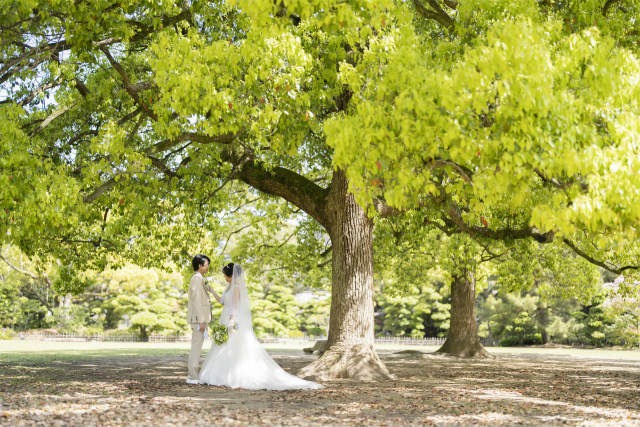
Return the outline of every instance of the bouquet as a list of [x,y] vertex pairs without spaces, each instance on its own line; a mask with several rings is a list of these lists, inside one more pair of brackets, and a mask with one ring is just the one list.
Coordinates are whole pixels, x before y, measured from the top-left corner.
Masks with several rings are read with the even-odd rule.
[[213,342],[217,345],[223,344],[227,341],[228,337],[228,332],[226,327],[222,325],[216,320],[212,320],[209,325],[211,333],[211,338]]

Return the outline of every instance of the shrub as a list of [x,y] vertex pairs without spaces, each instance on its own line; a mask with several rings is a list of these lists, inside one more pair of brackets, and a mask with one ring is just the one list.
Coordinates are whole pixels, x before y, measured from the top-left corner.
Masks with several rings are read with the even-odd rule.
[[3,328],[1,329],[0,330],[0,340],[8,340],[12,339],[16,337],[16,332],[11,329],[7,328]]

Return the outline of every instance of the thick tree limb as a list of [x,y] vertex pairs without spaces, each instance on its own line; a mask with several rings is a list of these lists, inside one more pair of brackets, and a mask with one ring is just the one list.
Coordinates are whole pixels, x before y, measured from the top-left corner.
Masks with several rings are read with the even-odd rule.
[[452,168],[462,177],[464,181],[468,183],[472,183],[473,173],[470,169],[463,166],[453,161],[445,159],[432,159],[426,162],[427,166],[433,169],[438,168],[442,168],[448,166]]
[[[136,32],[130,40],[130,42],[134,44],[143,40],[148,36],[156,32],[157,28],[135,20],[129,20],[128,23],[136,28]],[[186,20],[192,25],[194,24],[191,10],[185,7],[179,15],[171,16],[163,16],[161,28],[165,28],[169,26],[174,25],[181,21]]]
[[[511,239],[515,240],[528,238],[532,238],[541,243],[549,243],[553,242],[555,235],[554,231],[542,233],[531,227],[526,227],[519,229],[513,229],[507,228],[494,230],[490,228],[469,225],[464,222],[458,210],[452,207],[448,210],[448,217],[443,218],[446,228],[431,221],[424,221],[436,226],[447,233],[456,232],[463,232],[473,237],[482,237],[494,240],[503,240]],[[640,269],[640,265],[615,266],[589,255],[568,239],[563,237],[562,242],[570,248],[578,255],[589,262],[610,272],[617,274],[621,274],[627,270],[636,270]]]
[[449,29],[453,28],[454,24],[454,20],[442,9],[436,0],[427,0],[431,8],[425,6],[422,1],[418,0],[413,0],[414,7],[419,14],[425,18],[436,21],[446,28]]
[[170,168],[161,160],[149,155],[148,154],[147,158],[151,160],[152,165],[155,167],[167,176],[170,177],[175,177],[176,173]]
[[36,97],[50,89],[60,85],[63,81],[61,79],[58,79],[42,85],[37,88],[17,103],[21,106],[24,106],[32,102]]
[[551,232],[542,233],[532,227],[493,229],[489,227],[474,226],[466,223],[463,219],[459,208],[451,203],[446,211],[447,215],[442,218],[450,231],[459,232],[463,232],[473,237],[482,237],[497,240],[517,240],[529,238],[533,238],[540,243],[549,243],[553,240],[555,233]]
[[83,202],[87,203],[91,203],[97,199],[104,194],[111,190],[117,185],[116,179],[112,178],[102,184],[91,193],[83,198]]
[[76,77],[74,80],[76,89],[78,90],[83,98],[86,98],[90,93],[90,92],[87,86],[80,79]]
[[266,169],[250,158],[249,160],[231,162],[237,165],[234,176],[251,186],[265,193],[281,197],[302,209],[326,228],[329,226],[325,210],[326,200],[329,191],[320,187],[310,180],[290,170],[280,167],[276,167],[271,170]]
[[130,120],[136,117],[142,111],[142,107],[139,107],[127,114],[118,120],[118,125],[123,125],[129,121]]
[[386,202],[382,199],[375,199],[373,202],[376,212],[383,218],[387,218],[391,217],[400,216],[404,211],[390,206],[386,204]]
[[[3,83],[23,68],[17,66],[21,64],[32,69],[45,61],[54,57],[61,52],[70,48],[66,40],[61,40],[56,42],[44,43],[36,46],[32,46],[22,43],[12,43],[19,46],[23,49],[23,53],[3,61],[2,68],[0,68],[0,83]],[[35,58],[40,58],[37,60],[33,60]],[[28,61],[32,59],[33,62]]]
[[606,17],[611,9],[615,4],[619,2],[619,0],[607,0],[605,3],[605,4],[602,9],[602,15]]
[[458,1],[454,0],[443,0],[444,4],[450,8],[455,10],[458,6]]

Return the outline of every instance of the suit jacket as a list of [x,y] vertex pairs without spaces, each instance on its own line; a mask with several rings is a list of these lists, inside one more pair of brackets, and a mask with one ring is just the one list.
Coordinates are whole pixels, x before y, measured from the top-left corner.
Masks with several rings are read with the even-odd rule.
[[197,272],[191,277],[189,288],[187,321],[191,324],[204,322],[208,324],[211,320],[211,305],[209,296],[204,287],[204,278],[201,273]]

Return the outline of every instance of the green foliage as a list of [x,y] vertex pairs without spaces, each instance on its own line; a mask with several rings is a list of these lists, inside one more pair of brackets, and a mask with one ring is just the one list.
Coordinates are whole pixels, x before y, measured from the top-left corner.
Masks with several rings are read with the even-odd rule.
[[30,329],[51,327],[50,318],[51,313],[62,301],[51,288],[47,275],[56,270],[36,260],[30,260],[13,247],[3,247],[1,252],[0,267],[0,327],[9,327],[20,331]]
[[418,293],[418,295],[414,295],[394,297],[382,294],[377,300],[377,304],[379,308],[379,314],[383,319],[383,323],[377,332],[377,334],[395,336],[408,336],[416,338],[426,337],[425,326],[431,318],[432,312],[434,305],[428,296]]
[[604,301],[604,295],[599,295],[594,298],[591,304],[582,307],[582,309],[573,313],[573,316],[580,326],[576,332],[578,340],[592,345],[599,346],[603,345],[606,337],[605,332],[610,323],[605,314],[602,304]]
[[17,315],[22,311],[17,303],[19,296],[19,291],[18,286],[5,279],[0,282],[0,325],[12,327],[16,324]]
[[480,300],[478,313],[480,324],[486,323],[481,335],[504,346],[536,344],[542,343],[542,329],[536,321],[535,315],[538,307],[539,297],[525,294],[508,293],[501,297],[490,293],[486,298]]
[[103,323],[109,319],[111,324],[128,319],[131,328],[135,329],[143,340],[148,340],[149,335],[154,332],[167,331],[174,333],[183,333],[186,328],[186,298],[183,289],[184,284],[181,276],[177,274],[168,274],[153,270],[136,268],[131,265],[118,270],[108,270],[97,275],[95,279],[106,291],[107,295],[96,314]]
[[[370,202],[372,197],[382,196],[394,207],[412,207],[438,194],[434,182],[444,170],[452,180],[446,187],[474,209],[468,219],[478,221],[480,203],[492,210],[501,210],[510,217],[523,210],[531,215],[531,223],[544,230],[555,229],[571,233],[577,226],[593,230],[599,227],[615,227],[636,222],[637,209],[625,210],[620,207],[638,205],[632,194],[616,195],[620,180],[633,180],[639,166],[627,155],[635,149],[624,129],[635,129],[638,113],[637,77],[640,63],[631,52],[615,47],[613,40],[601,35],[595,28],[566,36],[561,23],[552,21],[537,22],[535,16],[508,16],[492,22],[486,34],[480,33],[456,62],[427,62],[415,46],[418,40],[410,28],[402,28],[384,40],[384,50],[371,49],[367,54],[376,57],[381,67],[373,70],[365,65],[345,72],[343,79],[359,94],[351,115],[333,118],[326,126],[328,141],[335,149],[335,161],[346,169],[361,202]],[[547,178],[564,182],[580,173],[590,185],[587,194],[580,194],[579,179],[563,194],[541,184],[537,171]],[[473,187],[465,186],[465,174],[451,167],[456,165],[473,172]],[[498,226],[503,218],[485,218],[493,226]],[[567,205],[567,198],[574,199],[574,205]],[[604,207],[594,210],[596,201]]]
[[[637,77],[640,73],[639,50],[623,48],[623,34],[607,25],[570,27],[565,20],[577,13],[586,16],[602,15],[602,10],[567,1],[550,12],[542,2],[525,1],[509,2],[471,1],[460,5],[455,27],[448,38],[432,31],[427,36],[407,21],[399,20],[396,28],[373,39],[361,62],[356,64],[342,63],[339,79],[355,93],[348,113],[331,117],[324,126],[328,144],[334,148],[334,162],[347,171],[351,187],[360,202],[371,207],[375,199],[382,198],[391,206],[402,209],[421,208],[429,224],[450,228],[453,222],[461,231],[477,229],[514,230],[531,228],[574,240],[591,258],[610,260],[615,265],[637,264],[637,227],[640,203],[635,192],[620,189],[637,187],[640,168],[637,155],[640,109]],[[605,20],[635,20],[615,5],[616,15]]]
[[[228,180],[236,177],[237,167],[249,157],[267,171],[279,166],[305,176],[310,182],[329,183],[332,177],[331,153],[324,141],[322,122],[335,111],[344,88],[337,78],[336,63],[354,56],[351,46],[363,49],[372,35],[392,22],[391,3],[288,2],[279,6],[270,1],[242,2],[206,1],[114,4],[98,1],[77,6],[60,3],[24,1],[3,15],[2,57],[16,59],[14,67],[1,85],[7,101],[0,106],[2,168],[12,173],[3,176],[1,238],[17,245],[29,255],[58,258],[72,269],[85,264],[100,271],[108,262],[117,266],[132,261],[144,267],[172,267],[186,263],[194,252],[214,253],[218,236],[227,234],[218,214],[237,201]],[[42,34],[41,28],[65,38],[59,45]],[[16,47],[38,46],[28,54]],[[292,23],[290,13],[303,20]],[[42,95],[35,103],[31,94]]]
[[0,340],[8,340],[12,339],[16,337],[16,332],[11,329],[5,328],[0,328]]
[[[640,204],[639,186],[640,74],[637,1],[622,0],[604,7],[597,1],[474,0],[460,4],[451,29],[426,22],[409,3],[310,1],[74,2],[19,1],[2,3],[2,57],[13,64],[0,84],[0,238],[45,263],[59,260],[61,268],[52,268],[55,290],[61,293],[91,293],[101,285],[83,273],[128,265],[169,269],[185,265],[195,252],[210,253],[217,263],[229,256],[261,271],[254,279],[257,330],[279,332],[300,328],[299,321],[281,308],[296,308],[290,290],[328,287],[327,238],[320,226],[268,198],[248,207],[256,193],[229,182],[248,161],[267,172],[281,168],[327,186],[336,167],[345,170],[357,199],[369,208],[377,198],[399,209],[419,209],[393,225],[383,223],[376,231],[377,281],[394,285],[405,300],[384,299],[416,335],[418,319],[429,315],[417,290],[431,301],[443,301],[423,277],[436,270],[446,284],[452,275],[473,272],[480,287],[488,286],[487,277],[495,272],[505,290],[538,287],[541,296],[582,293],[585,301],[593,297],[594,270],[571,260],[568,269],[560,247],[548,247],[549,255],[540,255],[537,248],[504,239],[493,245],[463,236],[443,236],[431,229],[457,226],[465,230],[536,230],[576,242],[586,256],[607,260],[611,266],[637,265]],[[137,294],[132,289],[102,304],[94,301],[86,313],[97,324],[115,326],[126,314],[141,331],[182,328],[174,319],[179,298],[174,285],[156,292],[146,284]],[[36,325],[63,315],[29,297],[23,304]],[[481,263],[499,252],[502,264],[488,266]],[[283,267],[290,278],[264,272]],[[228,246],[220,240],[232,235],[242,238]],[[16,286],[1,291],[15,301]],[[244,205],[240,218],[233,219],[234,207]],[[0,307],[13,320],[10,306]]]
[[252,309],[254,330],[257,336],[268,334],[275,335],[286,336],[290,330],[297,330],[301,322],[297,316],[299,307],[293,295],[291,288],[277,283],[261,283],[256,287],[252,293]]
[[505,346],[523,345],[542,344],[542,335],[538,330],[533,320],[527,312],[520,312],[514,320],[512,324],[506,326],[504,332],[502,339],[500,341],[500,345]]
[[420,225],[418,218],[410,214],[399,218],[391,218],[379,221],[375,231],[375,265],[377,290],[376,299],[376,333],[383,335],[420,337],[445,336],[448,327],[450,305],[448,301],[449,293],[449,271],[443,270],[450,266],[447,255],[453,253],[453,248],[447,245],[449,239]]
[[78,294],[84,291],[91,284],[88,283],[80,277],[84,272],[79,268],[72,265],[63,265],[58,268],[57,273],[57,277],[54,278],[52,285],[53,290],[60,295],[73,294]]
[[300,321],[300,325],[299,330],[304,334],[311,336],[327,336],[328,334],[329,317],[330,309],[330,298],[321,294],[321,295],[301,304],[300,309],[297,315]]

